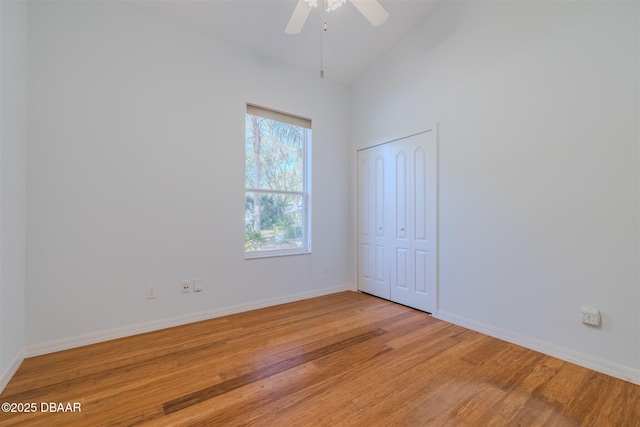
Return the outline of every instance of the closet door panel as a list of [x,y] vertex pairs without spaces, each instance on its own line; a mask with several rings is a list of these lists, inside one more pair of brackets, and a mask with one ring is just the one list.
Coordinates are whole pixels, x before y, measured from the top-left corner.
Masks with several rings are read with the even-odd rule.
[[385,160],[381,153],[375,160],[375,187],[374,191],[375,221],[375,236],[379,239],[383,239],[386,231],[385,226]]
[[407,290],[408,288],[409,256],[408,250],[405,248],[397,248],[395,258],[395,272],[394,283],[395,287],[400,289]]
[[437,222],[436,217],[436,191],[437,185],[436,140],[432,131],[412,138],[412,154],[411,158],[412,174],[412,196],[411,200],[412,208],[411,213],[412,233],[411,237],[412,245],[412,282],[410,287],[413,293],[412,306],[428,312],[434,312],[436,304],[436,282],[437,278],[436,251]]
[[359,158],[360,159],[358,166],[358,234],[360,239],[366,239],[370,238],[373,225],[371,221],[371,211],[368,207],[371,202],[371,182],[370,178],[371,172],[371,166],[369,158],[364,153],[359,153]]
[[427,240],[427,186],[427,154],[423,147],[418,146],[413,153],[413,172],[412,176],[413,180],[413,195],[412,199],[413,203],[413,237],[414,241],[418,242]]
[[390,243],[393,249],[394,255],[391,261],[392,278],[391,285],[391,300],[407,305],[411,305],[411,294],[409,289],[412,278],[410,238],[411,234],[410,218],[411,206],[411,182],[410,161],[411,151],[409,146],[401,140],[390,143],[389,147],[394,161],[393,168],[393,179],[389,186],[394,192],[392,211],[392,217],[394,233]]
[[385,255],[385,247],[380,245],[376,245],[375,252],[375,265],[376,277],[375,275],[376,284],[382,286],[386,285],[387,281],[386,280],[386,270],[385,266],[386,262]]
[[420,250],[415,250],[413,260],[414,270],[414,274],[415,280],[413,284],[413,291],[420,294],[427,295],[428,270],[428,255],[426,251]]
[[[396,187],[398,191],[402,190],[406,195],[405,201],[401,201],[401,195],[396,193],[396,202],[405,205],[407,213],[404,220],[399,219],[398,223],[405,221],[406,239],[395,239],[396,250],[400,247],[406,248],[406,273],[401,276],[406,278],[405,286],[392,286],[392,293],[391,300],[425,311],[433,311],[435,304],[435,295],[430,292],[430,287],[434,287],[435,280],[432,249],[431,244],[432,236],[436,232],[431,230],[436,223],[431,223],[431,210],[435,206],[431,199],[430,188],[435,185],[431,169],[435,164],[431,156],[435,154],[435,139],[432,133],[428,132],[410,137],[393,143],[406,154],[406,183],[401,186],[398,181]],[[396,212],[401,212],[403,208],[399,207]],[[399,273],[395,276],[401,277]]]
[[407,240],[408,236],[408,229],[407,231],[409,208],[408,179],[408,173],[407,156],[403,150],[396,152],[395,161],[395,179],[393,183],[395,192],[395,213],[394,218],[395,226],[396,240]]
[[373,187],[372,183],[373,171],[370,153],[363,151],[358,153],[358,181],[357,185],[358,189],[357,211],[358,219],[358,288],[363,291],[371,293],[374,289],[374,254],[372,248],[374,244],[373,233],[374,224],[372,220],[373,217],[371,209]]
[[390,274],[388,258],[390,252],[387,243],[387,220],[386,205],[387,191],[385,182],[387,175],[387,162],[383,148],[376,147],[372,149],[359,151],[358,156],[358,272],[358,289],[365,292],[384,298],[389,299],[390,289]]
[[428,131],[358,152],[358,289],[362,291],[432,313],[436,307],[437,253],[437,230],[436,205],[437,173],[435,132]]
[[369,281],[372,279],[371,252],[371,248],[370,244],[366,243],[360,243],[359,254],[359,260],[358,267],[360,278],[364,281]]
[[388,216],[387,207],[389,200],[387,179],[389,175],[389,163],[386,152],[387,148],[381,145],[373,150],[375,156],[374,177],[373,181],[375,186],[374,191],[375,223],[374,238],[376,247],[375,252],[375,267],[376,275],[374,295],[388,299],[390,298],[390,278],[391,276],[388,257],[390,253],[388,242]]

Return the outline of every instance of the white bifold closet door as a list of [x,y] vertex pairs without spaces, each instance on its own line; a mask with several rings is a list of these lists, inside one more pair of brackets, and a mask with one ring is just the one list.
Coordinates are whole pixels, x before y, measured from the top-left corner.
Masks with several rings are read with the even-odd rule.
[[437,275],[437,175],[436,142],[434,132],[430,131],[358,151],[358,290],[428,312],[434,312],[436,303]]

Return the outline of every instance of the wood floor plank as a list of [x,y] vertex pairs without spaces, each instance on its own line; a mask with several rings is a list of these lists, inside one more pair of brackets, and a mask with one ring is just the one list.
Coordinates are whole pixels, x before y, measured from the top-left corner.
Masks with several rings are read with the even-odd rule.
[[33,413],[0,413],[0,426],[222,426],[276,426],[473,425],[640,426],[640,387],[482,334],[434,319],[427,314],[363,294],[345,292],[223,317],[47,355],[26,359],[0,397],[0,402],[80,402],[82,412],[63,413],[39,410]]
[[230,379],[223,382],[167,402],[163,403],[163,410],[166,415],[185,408],[194,404],[202,402],[227,392],[257,381],[273,376],[303,364],[313,361],[317,359],[345,349],[353,345],[370,339],[385,333],[383,329],[374,329],[374,330],[338,341],[328,345],[306,353],[276,362],[261,369],[250,372]]

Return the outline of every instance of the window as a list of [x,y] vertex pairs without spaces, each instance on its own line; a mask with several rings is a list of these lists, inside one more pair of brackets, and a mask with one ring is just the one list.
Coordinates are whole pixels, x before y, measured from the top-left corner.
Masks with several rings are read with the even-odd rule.
[[246,121],[245,168],[245,252],[247,258],[306,253],[310,252],[310,182],[309,163],[311,132],[311,120],[251,105],[247,105]]

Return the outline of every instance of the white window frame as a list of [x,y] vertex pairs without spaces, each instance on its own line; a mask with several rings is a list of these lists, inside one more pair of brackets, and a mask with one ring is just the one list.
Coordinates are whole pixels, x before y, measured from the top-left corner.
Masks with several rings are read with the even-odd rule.
[[302,191],[290,191],[259,188],[247,187],[245,181],[245,199],[247,193],[262,194],[282,194],[302,196],[302,242],[299,248],[260,250],[250,251],[245,248],[245,259],[255,259],[284,256],[311,254],[311,141],[312,137],[311,124],[311,119],[306,118],[259,106],[252,104],[247,104],[247,109],[246,114],[249,114],[301,127],[306,129],[303,135],[303,187]]

